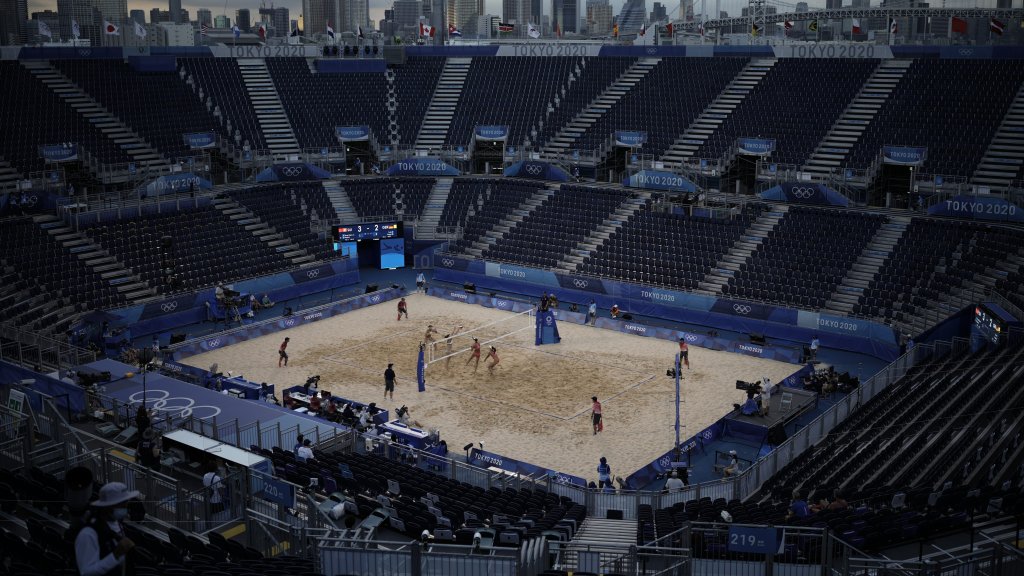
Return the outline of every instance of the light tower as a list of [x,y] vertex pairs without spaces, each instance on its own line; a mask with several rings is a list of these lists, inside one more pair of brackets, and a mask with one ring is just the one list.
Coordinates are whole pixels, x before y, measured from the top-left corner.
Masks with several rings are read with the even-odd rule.
[[766,4],[765,0],[750,0],[749,5],[748,12],[750,16],[750,23],[748,32],[751,36],[751,44],[758,43],[758,38],[766,36],[767,30],[765,21],[766,13]]

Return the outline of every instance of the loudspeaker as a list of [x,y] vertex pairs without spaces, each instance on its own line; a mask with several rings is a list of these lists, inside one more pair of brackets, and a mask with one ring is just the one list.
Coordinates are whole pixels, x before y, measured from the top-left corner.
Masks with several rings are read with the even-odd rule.
[[773,445],[780,445],[786,441],[787,437],[783,424],[780,422],[769,429],[767,436],[766,443]]
[[624,313],[622,316],[622,319],[626,321],[630,321],[633,319],[632,315],[628,313]]
[[623,519],[623,510],[609,509],[606,512],[606,519],[621,520]]
[[463,285],[465,292],[469,293],[470,294],[475,294],[476,292],[476,287],[474,283],[465,282]]
[[751,333],[749,336],[751,343],[763,345],[767,342],[764,335],[759,333]]
[[368,294],[377,291],[380,287],[376,284],[367,284],[365,289],[365,293]]
[[184,342],[187,338],[187,333],[172,333],[169,342],[170,345],[172,345]]

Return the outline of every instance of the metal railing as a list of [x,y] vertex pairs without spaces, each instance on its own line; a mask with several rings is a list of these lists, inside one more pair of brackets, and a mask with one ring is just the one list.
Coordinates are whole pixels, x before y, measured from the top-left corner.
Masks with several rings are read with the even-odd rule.
[[0,340],[0,358],[38,372],[47,371],[58,371],[62,373],[84,363],[95,361],[97,357],[96,353],[52,336],[38,333],[11,323],[0,324],[0,332],[3,336]]

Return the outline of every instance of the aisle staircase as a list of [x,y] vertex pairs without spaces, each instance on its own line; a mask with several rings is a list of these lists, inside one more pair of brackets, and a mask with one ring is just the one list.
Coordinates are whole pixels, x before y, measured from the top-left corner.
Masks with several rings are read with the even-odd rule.
[[1023,83],[991,142],[982,160],[972,176],[971,183],[1001,191],[1006,189],[1013,179],[1021,177],[1024,163],[1024,85]]
[[300,247],[284,234],[277,231],[241,204],[230,198],[224,197],[212,200],[211,205],[240,226],[296,265],[311,262],[316,259]]
[[472,62],[472,58],[448,58],[439,80],[417,136],[415,146],[417,150],[424,149],[428,150],[439,148],[444,145],[448,132]]
[[776,59],[756,59],[747,64],[717,97],[670,147],[666,150],[661,159],[665,164],[675,167],[685,164],[744,100],[770,71],[777,61]]
[[430,194],[427,199],[421,216],[416,226],[416,240],[424,239],[431,240],[437,238],[437,228],[453,184],[454,178],[437,178]]
[[904,234],[911,220],[909,217],[893,216],[878,229],[872,239],[863,249],[858,259],[848,271],[825,306],[826,309],[838,314],[850,314],[871,281],[878,273],[885,261]]
[[803,168],[804,172],[823,177],[828,174],[839,170],[845,165],[847,157],[912,64],[912,60],[883,60],[878,66],[812,154]]
[[477,257],[481,257],[482,253],[501,238],[509,231],[521,222],[556,192],[558,184],[539,190],[524,201],[506,217],[501,220],[465,250],[465,252]]
[[240,59],[236,60],[268,148],[275,154],[290,154],[298,155],[301,151],[291,125],[270,74],[263,59]]
[[326,194],[330,200],[337,216],[340,224],[356,223],[358,215],[347,193],[343,188],[340,182],[336,180],[325,180],[322,184]]
[[595,251],[635,214],[641,210],[650,200],[652,192],[638,189],[636,197],[628,198],[622,202],[618,208],[560,261],[556,267],[568,273],[575,273],[585,258]]
[[774,205],[770,211],[763,212],[750,225],[733,245],[727,253],[723,255],[699,285],[699,292],[716,295],[721,294],[722,289],[741,267],[753,254],[784,217],[789,209],[787,205]]
[[33,217],[33,221],[64,247],[69,253],[75,256],[94,271],[102,280],[112,286],[132,304],[157,294],[157,291],[114,256],[84,233],[74,230],[58,217],[48,214]]
[[44,60],[22,60],[21,65],[103,134],[122,149],[136,165],[139,172],[159,169],[168,165],[168,161],[161,154],[123,122],[67,77]]
[[22,175],[6,161],[0,158],[0,191],[7,191],[16,188],[18,182],[23,179]]
[[645,76],[661,62],[661,58],[641,58],[635,62],[616,80],[554,135],[545,145],[542,150],[544,154],[556,157],[566,153],[578,139],[634,87],[641,82]]

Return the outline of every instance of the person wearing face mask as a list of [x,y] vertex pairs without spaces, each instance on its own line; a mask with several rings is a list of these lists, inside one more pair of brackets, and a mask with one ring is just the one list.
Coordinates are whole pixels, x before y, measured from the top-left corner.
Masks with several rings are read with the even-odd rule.
[[134,571],[129,553],[135,546],[134,542],[125,536],[122,522],[129,517],[127,504],[139,496],[139,491],[129,490],[124,483],[112,482],[104,485],[99,492],[99,498],[91,503],[92,513],[75,538],[75,558],[79,573],[83,576],[91,576],[133,574]]

